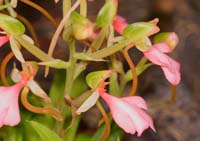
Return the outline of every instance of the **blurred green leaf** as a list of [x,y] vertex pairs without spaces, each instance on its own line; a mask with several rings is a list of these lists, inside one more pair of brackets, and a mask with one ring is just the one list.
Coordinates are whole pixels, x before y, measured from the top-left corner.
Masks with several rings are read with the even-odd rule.
[[0,28],[1,28],[7,32],[9,34],[19,36],[17,35],[21,35],[25,32],[25,28],[23,24],[18,20],[10,16],[2,14],[0,14]]
[[82,133],[80,134],[78,134],[75,139],[75,141],[91,141],[91,135],[90,134]]
[[33,128],[38,134],[41,138],[43,141],[62,141],[62,139],[54,132],[53,131],[42,124],[35,121],[27,121]]

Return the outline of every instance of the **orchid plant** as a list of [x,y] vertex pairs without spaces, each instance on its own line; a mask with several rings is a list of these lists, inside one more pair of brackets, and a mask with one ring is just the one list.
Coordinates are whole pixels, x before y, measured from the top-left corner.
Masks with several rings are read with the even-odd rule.
[[[77,1],[65,0],[62,1],[63,18],[57,23],[47,10],[35,3],[29,0],[2,0],[0,3],[0,48],[10,47],[11,52],[5,56],[1,63],[0,73],[2,85],[0,88],[0,129],[0,138],[10,141],[13,140],[21,141],[25,140],[32,141],[38,140],[51,141],[79,141],[88,140],[92,141],[121,140],[124,133],[135,134],[140,137],[144,131],[150,127],[155,133],[157,131],[152,118],[147,112],[147,102],[137,93],[138,79],[139,75],[154,64],[160,66],[165,76],[172,88],[171,98],[173,103],[176,94],[175,90],[180,81],[180,64],[171,58],[166,54],[172,51],[178,45],[178,36],[173,32],[158,33],[160,30],[158,26],[159,19],[156,18],[146,22],[138,22],[130,24],[122,17],[118,15],[118,0],[106,0],[102,6],[96,17],[96,21],[91,21],[87,16],[87,3],[97,1],[75,0]],[[27,19],[15,11],[19,3],[23,3],[34,8],[46,17],[56,29],[53,35],[47,53],[39,48],[40,44],[38,41],[39,35],[37,35],[32,25]],[[82,132],[78,132],[82,114],[95,106],[102,116],[96,129],[91,131],[91,133]],[[44,77],[40,81],[49,75],[54,75],[54,80],[49,88],[49,93],[45,92],[36,79],[39,68],[45,68]],[[53,57],[53,54],[56,50],[58,38],[62,38],[69,50],[69,56],[66,55],[67,61],[62,59]],[[143,55],[139,63],[135,64],[130,56],[129,50],[135,46]],[[8,63],[13,57],[20,65],[14,65],[11,72],[7,76],[6,72]],[[22,51],[26,50],[38,60],[26,60]],[[97,65],[96,71],[88,72],[86,67],[94,61]],[[130,68],[129,70],[124,70],[124,65],[121,60],[122,56],[126,60]],[[132,81],[132,86],[129,93],[125,93],[129,81]],[[77,51],[77,43],[80,43],[84,47],[83,51]],[[49,74],[49,69],[55,69],[57,73]],[[98,64],[105,64],[103,69],[99,69]],[[153,41],[149,38],[154,35]],[[110,109],[104,109],[106,105]],[[55,4],[60,1],[55,0]],[[28,35],[26,31],[30,31]],[[105,103],[99,100],[102,99]]]

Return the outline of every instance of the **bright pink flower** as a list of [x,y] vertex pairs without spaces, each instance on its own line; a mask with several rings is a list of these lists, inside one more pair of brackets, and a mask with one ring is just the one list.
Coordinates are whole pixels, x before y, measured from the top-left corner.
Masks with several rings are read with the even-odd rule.
[[22,80],[12,86],[4,87],[0,87],[0,127],[2,127],[4,125],[14,126],[18,124],[20,121],[20,115],[19,110],[18,99],[20,91],[25,84],[26,84],[26,80]]
[[171,84],[176,85],[180,82],[180,64],[165,54],[163,53],[167,53],[171,51],[170,47],[165,43],[154,44],[148,51],[143,52],[145,57],[150,61],[155,64],[160,66],[162,69],[164,73],[166,78]]
[[122,98],[118,98],[110,95],[106,93],[99,94],[105,101],[108,105],[110,109],[112,116],[114,120],[118,125],[120,127],[126,132],[131,134],[135,134],[137,131],[137,136],[142,136],[140,135],[144,132],[143,131],[150,127],[155,133],[155,129],[154,127],[152,118],[146,113],[143,109],[147,110],[146,101],[145,103],[144,99],[138,96],[131,96]]
[[122,16],[117,15],[114,20],[113,22],[113,26],[115,30],[116,31],[120,34],[122,34],[124,29],[128,24],[125,18],[121,17]]
[[0,47],[3,46],[7,41],[8,43],[9,37],[10,36],[5,35],[6,36],[1,36],[0,39]]

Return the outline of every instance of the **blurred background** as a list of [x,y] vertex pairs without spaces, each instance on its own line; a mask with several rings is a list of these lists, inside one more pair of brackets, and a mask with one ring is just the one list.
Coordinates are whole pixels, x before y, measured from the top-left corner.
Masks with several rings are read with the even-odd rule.
[[[200,73],[200,0],[119,0],[119,14],[127,19],[129,23],[141,21],[149,21],[156,17],[160,18],[159,26],[162,32],[166,31],[170,32],[174,31],[178,34],[180,41],[178,46],[173,53],[169,55],[181,63],[181,70],[182,80],[177,89],[177,96],[174,106],[170,105],[170,84],[165,79],[163,73],[159,67],[155,66],[152,67],[143,73],[139,78],[139,83],[138,94],[143,96],[147,102],[149,107],[149,112],[154,120],[157,132],[155,133],[150,129],[144,132],[142,136],[139,138],[135,135],[126,135],[123,141],[196,141],[200,141]],[[55,30],[51,24],[38,12],[26,5],[20,4],[17,11],[31,21],[36,30],[37,34],[40,35],[39,41],[43,50],[47,51],[51,38]],[[46,9],[54,16],[57,21],[60,21],[62,13],[61,0],[56,6],[53,0],[49,1],[32,0],[42,6]],[[88,3],[88,15],[92,21],[95,21],[95,16],[100,8],[103,4],[105,0],[95,0]],[[60,41],[57,46],[57,50],[54,55],[55,57],[66,58],[62,48],[62,41]],[[92,119],[85,116],[84,123],[86,127],[93,128]],[[42,85],[47,88],[53,77],[49,75],[49,76]],[[132,54],[133,58],[142,55],[133,49]],[[32,58],[28,52],[26,58],[28,59]],[[89,120],[90,125],[87,124]]]

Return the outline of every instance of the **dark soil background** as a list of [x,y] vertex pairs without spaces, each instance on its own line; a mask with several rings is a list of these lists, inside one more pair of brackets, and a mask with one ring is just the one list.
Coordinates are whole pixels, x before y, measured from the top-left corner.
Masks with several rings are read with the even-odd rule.
[[[119,0],[119,14],[127,19],[131,23],[139,21],[147,21],[157,17],[160,19],[159,26],[162,31],[173,31],[177,33],[180,39],[180,43],[173,53],[170,55],[181,63],[181,70],[182,80],[177,90],[176,104],[172,107],[170,104],[170,84],[166,81],[160,68],[155,66],[149,69],[139,77],[141,86],[140,84],[138,91],[138,93],[144,97],[149,106],[149,114],[153,117],[157,131],[155,134],[150,130],[145,131],[141,137],[126,135],[124,141],[200,141],[200,66],[200,0]],[[32,23],[40,36],[40,44],[43,49],[47,50],[52,36],[55,29],[47,22],[45,18],[33,9],[23,4],[19,4],[18,12],[28,18]],[[41,1],[39,0],[35,2],[41,5],[50,11],[51,14],[55,17],[58,22],[61,18],[61,2],[54,6],[53,0],[49,1]],[[95,20],[95,16],[98,10],[104,2],[103,0],[94,0],[93,2],[89,2],[89,11],[88,15],[93,20]],[[65,55],[62,50],[62,41],[59,41],[57,52],[53,55],[61,58],[65,58]],[[48,82],[51,82],[52,78],[50,75],[44,82],[43,87],[48,86]],[[27,59],[32,58],[27,52]],[[87,115],[86,120],[87,122]]]

